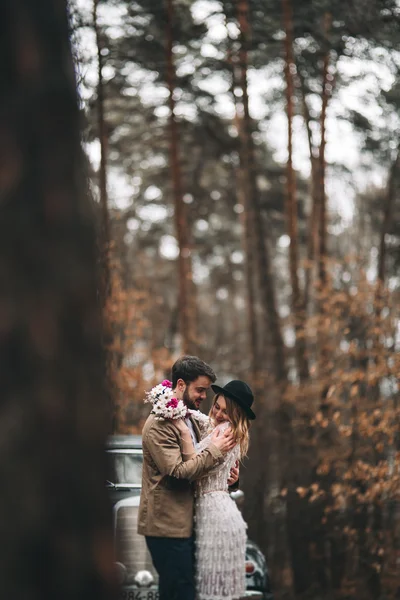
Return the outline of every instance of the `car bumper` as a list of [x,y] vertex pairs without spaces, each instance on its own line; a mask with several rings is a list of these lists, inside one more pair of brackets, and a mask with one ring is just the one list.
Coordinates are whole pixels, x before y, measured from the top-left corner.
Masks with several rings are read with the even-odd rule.
[[267,592],[263,592],[256,590],[247,590],[244,597],[240,600],[273,600],[273,596],[271,593]]
[[118,600],[158,600],[159,596],[159,591],[157,586],[152,585],[148,587],[138,587],[137,585],[133,585],[125,584],[120,589],[118,597]]
[[[130,599],[135,598],[146,600],[147,598],[156,600],[158,597],[158,586],[151,586],[147,588],[141,587],[141,588],[135,585],[123,585],[120,591],[119,596],[119,600],[132,600]],[[241,600],[273,600],[273,596],[270,594],[266,594],[262,592],[254,590],[247,590]]]

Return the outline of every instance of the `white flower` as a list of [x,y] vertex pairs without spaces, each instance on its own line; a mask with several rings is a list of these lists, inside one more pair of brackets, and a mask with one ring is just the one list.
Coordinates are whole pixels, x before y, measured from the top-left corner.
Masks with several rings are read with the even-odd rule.
[[182,400],[175,399],[172,388],[159,384],[146,393],[145,402],[149,402],[153,404],[153,407],[151,413],[155,415],[157,419],[177,419],[186,417],[188,409]]

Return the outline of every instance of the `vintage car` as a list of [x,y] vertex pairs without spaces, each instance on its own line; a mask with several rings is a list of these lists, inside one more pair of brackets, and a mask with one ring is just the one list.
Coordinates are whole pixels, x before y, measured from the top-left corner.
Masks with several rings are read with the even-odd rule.
[[[141,486],[141,476],[143,457],[142,452],[141,437],[132,435],[128,436],[114,435],[109,438],[107,445],[107,452],[109,460],[109,478],[106,483],[108,488],[113,507],[115,556],[121,587],[120,600],[158,600],[158,579],[149,554],[144,537],[137,533],[137,523]],[[256,544],[248,540],[246,551],[246,561],[244,567],[246,574],[246,597],[255,600],[272,600],[268,572],[264,556]],[[243,493],[239,490],[231,494],[234,499],[238,500],[243,497]]]

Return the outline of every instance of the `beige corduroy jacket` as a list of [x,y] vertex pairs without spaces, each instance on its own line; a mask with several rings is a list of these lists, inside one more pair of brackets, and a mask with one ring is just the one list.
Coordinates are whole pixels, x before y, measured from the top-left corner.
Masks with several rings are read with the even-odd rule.
[[[184,538],[191,536],[193,528],[194,491],[192,482],[223,461],[223,456],[217,447],[212,444],[193,458],[183,463],[180,433],[171,420],[158,420],[151,414],[144,425],[142,436],[144,462],[143,463],[142,487],[138,519],[138,533],[147,536],[175,538]],[[196,436],[200,440],[200,431],[195,419],[191,418]]]

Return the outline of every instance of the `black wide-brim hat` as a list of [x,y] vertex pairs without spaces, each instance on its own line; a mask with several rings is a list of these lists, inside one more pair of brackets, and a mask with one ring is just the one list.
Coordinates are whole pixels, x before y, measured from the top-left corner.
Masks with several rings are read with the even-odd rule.
[[236,402],[246,413],[249,419],[254,420],[256,416],[251,408],[254,400],[254,396],[250,387],[244,382],[240,380],[232,380],[223,387],[216,385],[211,385],[212,390],[217,394],[221,394]]

